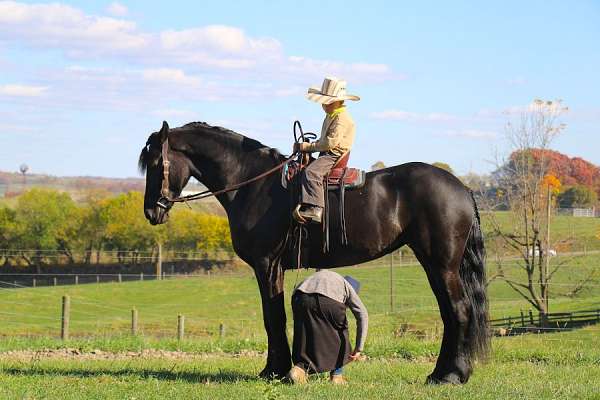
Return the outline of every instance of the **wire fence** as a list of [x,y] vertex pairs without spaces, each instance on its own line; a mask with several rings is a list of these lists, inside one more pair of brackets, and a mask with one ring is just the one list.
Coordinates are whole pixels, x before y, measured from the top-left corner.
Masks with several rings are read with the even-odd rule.
[[[258,288],[250,289],[235,288],[211,293],[209,299],[197,299],[196,306],[212,309],[220,306],[224,309],[214,317],[193,310],[189,303],[177,301],[163,302],[114,299],[104,297],[100,300],[93,297],[94,292],[82,291],[69,294],[70,308],[66,317],[64,309],[60,312],[61,295],[59,291],[33,289],[28,285],[7,281],[0,277],[0,306],[1,335],[37,337],[74,337],[102,337],[128,334],[159,338],[194,338],[251,340],[264,337],[263,323],[260,308]],[[390,301],[387,291],[380,291],[363,294],[369,310],[373,334],[397,337],[410,336],[422,339],[439,339],[444,329],[439,318],[439,310],[433,294],[405,293]],[[503,334],[554,332],[579,328],[583,313],[560,313],[570,324],[552,317],[553,325],[541,326],[540,317],[527,310],[522,310],[520,316],[511,316],[524,301],[521,297],[513,294],[491,297],[491,312],[504,317],[491,321],[493,328],[507,328]],[[160,278],[172,280],[191,279],[205,286],[217,283],[219,287],[228,277],[254,279],[250,273],[199,275],[165,274]],[[589,325],[580,337],[560,340],[580,341],[591,335],[597,335],[600,330],[600,310],[587,311],[585,325]],[[226,302],[233,297],[251,299],[249,309],[253,306],[256,311],[253,315],[239,316]],[[416,282],[425,289],[429,285],[425,279],[398,276],[386,283],[414,286]],[[139,281],[139,274],[121,274],[121,280],[114,280],[116,274],[95,274],[119,284],[126,282],[125,275]],[[385,283],[386,279],[361,278],[367,288],[370,282]],[[75,274],[67,274],[72,290],[75,286]],[[70,331],[66,336],[61,328],[64,324],[67,318]],[[569,282],[555,282],[556,285],[573,285]],[[144,275],[143,280],[158,278]],[[38,274],[22,274],[28,278]],[[545,341],[554,339],[548,336]],[[565,298],[566,303],[572,300]]]

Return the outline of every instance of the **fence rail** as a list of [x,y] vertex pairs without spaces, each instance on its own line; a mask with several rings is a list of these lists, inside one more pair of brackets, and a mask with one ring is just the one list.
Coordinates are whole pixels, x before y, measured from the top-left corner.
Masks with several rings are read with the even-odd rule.
[[501,336],[519,334],[529,332],[541,333],[546,332],[564,331],[589,325],[600,323],[600,309],[569,312],[565,312],[549,313],[545,315],[540,313],[534,314],[531,309],[526,313],[522,310],[519,316],[512,316],[490,320],[490,324],[494,330],[496,334]]

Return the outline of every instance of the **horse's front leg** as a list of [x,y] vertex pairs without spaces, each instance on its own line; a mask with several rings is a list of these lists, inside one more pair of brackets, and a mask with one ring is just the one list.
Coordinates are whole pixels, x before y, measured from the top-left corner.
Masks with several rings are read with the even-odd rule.
[[291,355],[286,332],[286,318],[284,302],[283,273],[281,269],[275,271],[271,271],[268,265],[255,265],[255,271],[261,295],[264,324],[268,338],[268,347],[267,364],[259,376],[270,379],[274,378],[279,379],[283,378],[291,368]]

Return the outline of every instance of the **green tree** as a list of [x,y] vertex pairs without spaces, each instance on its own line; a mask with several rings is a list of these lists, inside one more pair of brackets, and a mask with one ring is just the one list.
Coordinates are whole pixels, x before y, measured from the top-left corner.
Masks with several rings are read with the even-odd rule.
[[12,250],[16,243],[16,215],[15,211],[8,207],[2,206],[0,209],[0,250],[0,263],[3,264],[7,262],[12,257],[9,257],[7,251]]
[[567,188],[566,190],[559,194],[558,199],[559,206],[563,208],[581,208],[590,207],[596,204],[598,201],[597,195],[595,191],[588,187],[583,185],[578,185]]
[[143,210],[143,194],[139,192],[128,192],[107,200],[104,204],[100,213],[104,228],[104,242],[106,248],[118,251],[118,257],[123,261],[122,257],[128,252],[132,255],[132,261],[137,262],[139,253],[148,249],[153,249],[157,242],[164,242],[164,226],[151,226],[144,217]]
[[67,256],[73,262],[72,248],[77,236],[77,229],[81,221],[81,211],[75,204],[68,194],[48,189],[33,189],[20,196],[15,211],[16,236],[20,246],[25,249],[34,251],[32,256],[26,254],[22,257],[31,265],[35,265],[38,271],[41,272],[41,264],[44,258],[44,251],[51,250],[58,250]]
[[371,171],[374,171],[386,168],[385,164],[381,161],[376,161],[371,167]]
[[96,263],[100,262],[100,255],[105,237],[106,221],[103,217],[102,213],[104,208],[107,203],[109,198],[112,194],[105,190],[88,190],[85,195],[84,200],[84,206],[82,210],[82,223],[79,229],[78,236],[81,242],[80,246],[84,251],[84,262],[89,265],[92,260],[92,255],[95,250],[96,254]]
[[181,250],[189,250],[193,249],[202,250],[208,252],[215,252],[221,250],[231,250],[231,243],[229,226],[226,218],[181,208],[172,211],[170,220],[167,224],[167,228],[169,233],[166,244],[170,249]]
[[454,172],[452,168],[451,168],[449,164],[441,162],[435,162],[430,165],[432,165],[436,167],[447,171],[451,173],[452,174],[454,174]]

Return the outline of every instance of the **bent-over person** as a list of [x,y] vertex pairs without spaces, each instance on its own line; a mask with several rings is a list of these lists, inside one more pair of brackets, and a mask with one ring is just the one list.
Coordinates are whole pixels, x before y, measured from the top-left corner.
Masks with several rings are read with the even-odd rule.
[[[288,374],[288,379],[295,383],[305,383],[310,373],[330,372],[330,378],[333,384],[345,384],[342,367],[349,362],[358,359],[364,347],[368,328],[368,313],[358,294],[360,287],[359,282],[348,276],[344,277],[335,272],[323,269],[310,276],[298,285],[292,296],[292,305],[294,325],[294,333],[292,351],[292,360],[294,365]],[[348,307],[356,318],[356,338],[354,350],[351,350],[346,313]]]

